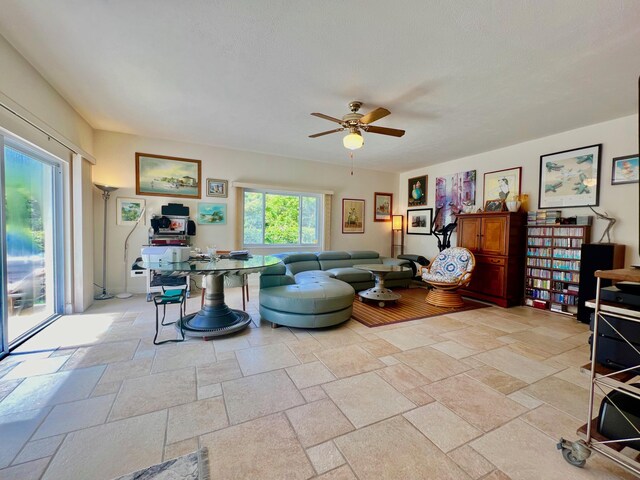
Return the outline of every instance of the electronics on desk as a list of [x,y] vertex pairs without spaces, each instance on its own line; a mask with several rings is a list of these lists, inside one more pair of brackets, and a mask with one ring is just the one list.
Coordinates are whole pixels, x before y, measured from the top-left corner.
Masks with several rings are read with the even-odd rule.
[[142,248],[141,252],[143,261],[148,264],[166,264],[184,262],[189,260],[190,252],[190,247],[186,246],[148,246]]
[[[638,357],[637,350],[640,350],[640,330],[639,323],[601,313],[603,319],[598,322],[598,342],[596,352],[596,362],[601,365],[613,370],[620,370],[632,367],[639,366],[633,370],[635,373],[640,374],[640,367],[638,364]],[[593,322],[594,314],[591,314],[591,322],[590,327],[593,332]],[[592,334],[588,342],[592,344],[593,338]]]
[[614,303],[619,303],[633,307],[640,308],[640,283],[634,282],[618,282],[616,286],[601,288],[601,300]]

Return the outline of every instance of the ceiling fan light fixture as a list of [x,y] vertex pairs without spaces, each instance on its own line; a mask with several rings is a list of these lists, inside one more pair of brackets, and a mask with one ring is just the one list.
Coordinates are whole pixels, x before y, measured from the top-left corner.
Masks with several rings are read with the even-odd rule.
[[352,131],[343,138],[343,143],[344,147],[351,150],[355,150],[360,148],[363,146],[364,142],[362,135],[356,131]]

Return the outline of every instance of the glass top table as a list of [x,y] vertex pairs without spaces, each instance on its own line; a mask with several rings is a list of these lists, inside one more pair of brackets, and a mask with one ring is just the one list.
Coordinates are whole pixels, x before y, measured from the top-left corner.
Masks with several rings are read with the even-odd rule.
[[369,300],[378,301],[379,307],[384,307],[386,302],[398,300],[402,296],[385,287],[384,282],[386,277],[389,273],[409,270],[408,267],[392,265],[378,264],[361,264],[353,266],[353,268],[370,272],[374,275],[375,283],[374,287],[357,293],[360,301]]
[[[185,335],[206,338],[225,335],[244,329],[251,321],[250,315],[244,311],[229,308],[224,301],[224,277],[228,275],[242,275],[259,272],[267,267],[280,263],[280,259],[274,256],[254,255],[244,259],[221,258],[217,260],[195,258],[186,262],[170,263],[155,263],[137,262],[139,267],[169,274],[171,273],[182,274],[186,273],[203,275],[205,279],[205,290],[204,303],[202,309],[194,314],[183,316],[182,325]],[[181,327],[177,323],[177,328]]]

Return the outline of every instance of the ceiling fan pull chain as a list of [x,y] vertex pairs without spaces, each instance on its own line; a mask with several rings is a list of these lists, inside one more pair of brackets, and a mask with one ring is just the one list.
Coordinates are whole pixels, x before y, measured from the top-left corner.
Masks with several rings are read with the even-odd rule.
[[351,176],[353,176],[353,170],[354,162],[353,157],[354,159],[353,151],[349,151],[349,155],[351,160]]

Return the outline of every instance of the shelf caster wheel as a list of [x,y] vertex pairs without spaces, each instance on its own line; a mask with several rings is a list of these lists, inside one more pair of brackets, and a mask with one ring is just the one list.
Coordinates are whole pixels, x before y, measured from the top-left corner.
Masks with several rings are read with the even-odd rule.
[[151,302],[152,298],[152,297],[151,293],[147,293],[147,297],[146,300],[147,302]]
[[385,302],[381,301],[378,303],[379,307],[385,307]]
[[570,442],[561,438],[559,443],[557,445],[557,449],[561,450],[564,459],[570,464],[581,469],[585,466],[587,458],[591,455],[591,452],[584,442],[580,441],[574,442]]

